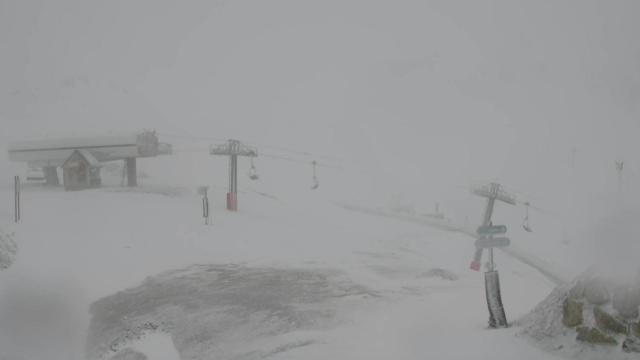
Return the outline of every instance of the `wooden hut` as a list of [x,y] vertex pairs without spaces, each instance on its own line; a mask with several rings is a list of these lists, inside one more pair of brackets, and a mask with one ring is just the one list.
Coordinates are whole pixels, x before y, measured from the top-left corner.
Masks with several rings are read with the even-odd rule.
[[80,190],[99,187],[101,184],[100,170],[101,164],[88,150],[74,150],[70,157],[62,165],[65,190],[69,191]]

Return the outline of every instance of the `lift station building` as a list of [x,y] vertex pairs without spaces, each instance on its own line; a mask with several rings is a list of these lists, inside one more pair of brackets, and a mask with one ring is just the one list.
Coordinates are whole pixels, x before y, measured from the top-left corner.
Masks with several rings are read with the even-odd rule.
[[63,169],[65,189],[70,190],[101,186],[100,167],[102,162],[121,160],[125,161],[128,186],[137,186],[137,159],[147,157],[169,154],[172,146],[159,142],[156,133],[151,131],[120,136],[82,137],[51,139],[18,142],[10,144],[8,151],[10,160],[16,162],[26,162],[30,168],[42,168],[47,185],[59,185],[59,179],[57,173],[59,167]]

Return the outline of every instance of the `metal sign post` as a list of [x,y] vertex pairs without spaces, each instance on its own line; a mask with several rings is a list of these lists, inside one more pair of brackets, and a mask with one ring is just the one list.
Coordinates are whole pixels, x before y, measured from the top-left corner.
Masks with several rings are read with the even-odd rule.
[[15,176],[14,179],[14,219],[15,223],[17,223],[21,221],[21,206],[20,201],[21,193],[20,195],[21,187],[20,180],[19,176]]
[[210,223],[209,203],[208,194],[208,187],[204,186],[199,188],[199,193],[203,196],[202,199],[202,215],[205,220],[205,225],[209,225]]
[[509,246],[510,242],[508,238],[502,237],[494,238],[493,235],[504,234],[507,230],[506,226],[500,225],[494,226],[491,220],[496,200],[515,205],[516,201],[515,197],[505,192],[499,184],[494,183],[471,190],[473,194],[487,198],[487,206],[486,206],[482,225],[477,229],[478,238],[475,244],[476,248],[473,260],[470,267],[475,271],[479,271],[483,251],[486,247],[489,251],[489,263],[487,272],[485,272],[485,284],[486,298],[490,317],[489,320],[489,327],[494,328],[508,327],[508,324],[501,297],[499,274],[495,269],[494,256],[493,251],[494,247],[504,247]]

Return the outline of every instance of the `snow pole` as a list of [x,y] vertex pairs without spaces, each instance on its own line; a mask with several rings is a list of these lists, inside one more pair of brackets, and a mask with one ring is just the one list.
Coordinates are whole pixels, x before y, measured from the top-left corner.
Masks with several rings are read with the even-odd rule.
[[208,225],[209,223],[209,203],[208,198],[205,193],[205,195],[202,200],[203,210],[203,216],[205,220],[205,225]]
[[14,179],[14,219],[15,223],[16,223],[20,222],[21,218],[20,197],[20,180],[19,176],[15,176]]
[[208,192],[208,187],[206,186],[202,186],[198,188],[198,193],[203,196],[202,197],[202,215],[204,219],[205,223],[205,225],[209,225],[210,221],[209,205]]

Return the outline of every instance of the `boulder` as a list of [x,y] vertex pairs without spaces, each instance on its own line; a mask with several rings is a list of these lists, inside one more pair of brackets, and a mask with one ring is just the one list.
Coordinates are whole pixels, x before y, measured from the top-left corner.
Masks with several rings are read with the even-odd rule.
[[622,323],[606,312],[598,307],[595,307],[593,311],[597,327],[602,330],[606,332],[611,332],[621,334],[627,334],[627,327]]
[[610,336],[605,334],[596,328],[593,328],[581,326],[581,327],[576,328],[577,334],[576,340],[593,344],[610,345],[617,345],[616,339]]
[[632,323],[630,327],[631,335],[633,335],[637,337],[640,337],[640,322],[634,322],[636,323]]
[[568,297],[563,304],[563,324],[568,327],[574,327],[583,324],[583,305],[581,302],[574,300]]
[[593,278],[586,282],[584,290],[584,294],[588,302],[595,305],[601,305],[605,304],[610,301],[610,296],[605,282],[601,279],[597,278]]
[[636,338],[630,337],[626,339],[625,340],[622,345],[622,349],[624,352],[631,353],[640,353],[640,341]]

